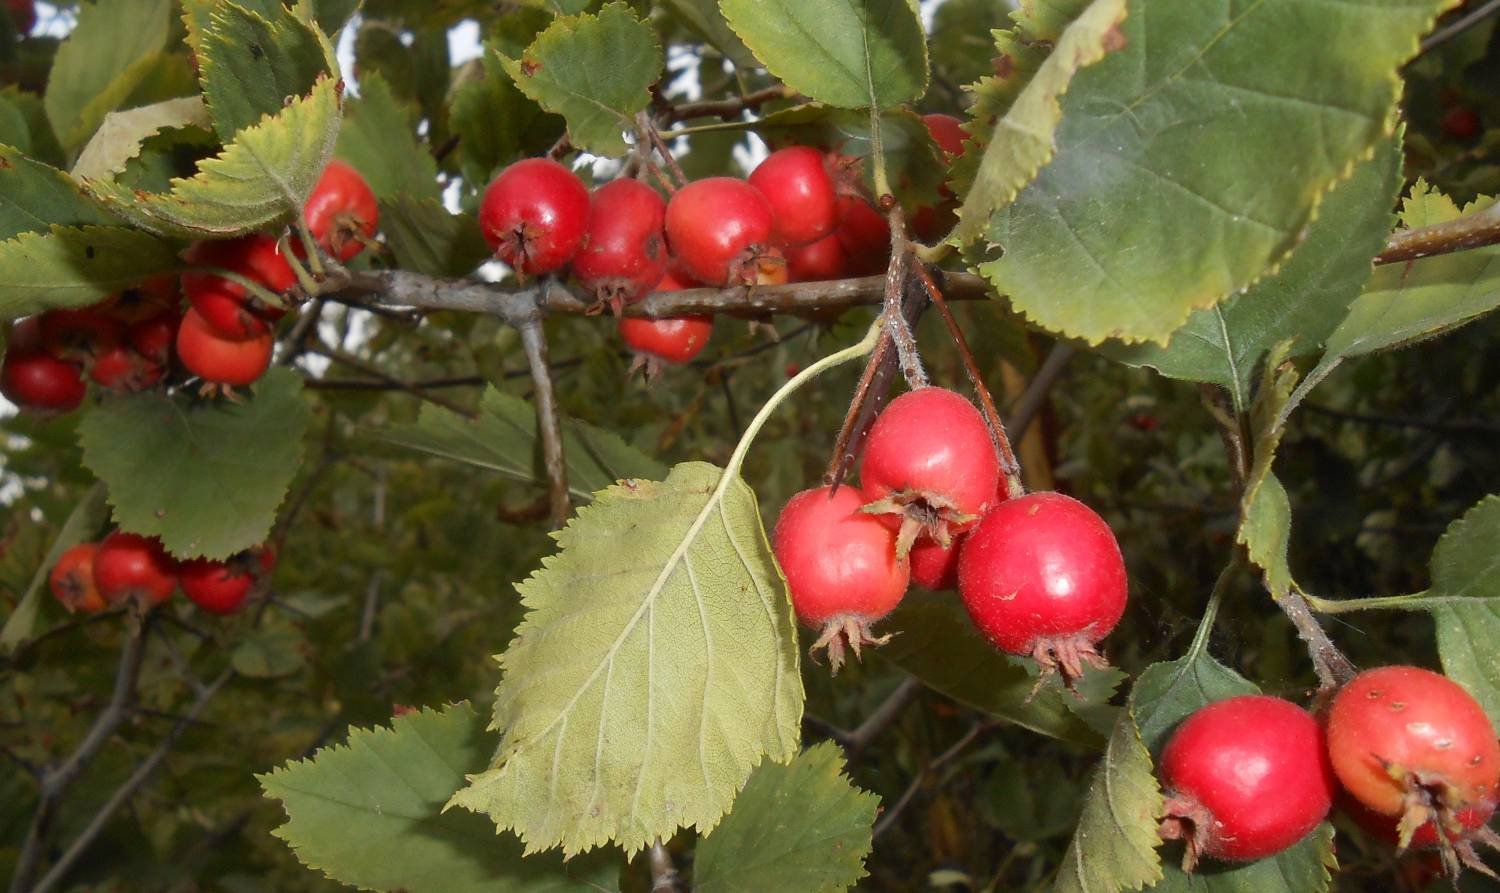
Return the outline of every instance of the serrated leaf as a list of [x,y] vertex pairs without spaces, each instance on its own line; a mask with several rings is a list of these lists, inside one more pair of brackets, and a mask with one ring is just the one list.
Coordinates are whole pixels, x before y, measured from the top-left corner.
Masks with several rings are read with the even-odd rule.
[[1236,696],[1260,693],[1260,689],[1242,676],[1218,662],[1204,649],[1175,660],[1152,664],[1138,676],[1131,695],[1138,727],[1144,745],[1153,753],[1159,752],[1177,725],[1195,711],[1213,702]]
[[54,225],[66,226],[108,225],[114,221],[81,193],[74,181],[61,171],[25,157],[20,151],[7,145],[0,145],[0,243],[23,233],[47,233]]
[[1400,81],[1396,73],[1449,0],[1398,0],[1373,6],[1330,0],[1268,0],[1245,7],[1157,0],[1132,0],[1122,30],[1125,46],[1076,74],[1065,96],[1054,157],[1015,201],[992,215],[983,240],[1004,255],[979,264],[980,270],[1017,309],[1042,326],[1096,343],[1105,338],[1163,341],[1196,309],[1214,304],[1271,271],[1296,246],[1325,192],[1345,177],[1394,127]]
[[880,798],[853,786],[845,774],[842,750],[826,741],[802,752],[788,764],[762,763],[751,775],[729,813],[714,831],[698,842],[694,855],[693,890],[697,893],[758,893],[773,890],[783,893],[835,893],[851,888],[865,873],[864,861],[871,851],[871,832]]
[[466,702],[439,710],[425,709],[393,718],[391,728],[352,729],[346,744],[323,748],[310,759],[290,762],[273,772],[256,776],[267,796],[282,800],[289,821],[272,832],[290,845],[304,864],[340,882],[367,889],[407,891],[411,893],[562,893],[617,890],[618,857],[608,852],[563,863],[556,854],[523,859],[519,843],[510,835],[496,837],[493,826],[481,817],[457,810],[443,811],[443,804],[463,783],[465,774],[482,770],[496,745],[476,711]]
[[1445,674],[1461,683],[1477,698],[1493,722],[1500,723],[1500,661],[1494,643],[1500,640],[1500,520],[1500,495],[1488,495],[1448,527],[1432,553],[1432,584],[1425,597],[1411,606],[1430,608],[1436,627],[1438,648]]
[[290,626],[256,628],[243,637],[231,653],[231,664],[236,672],[248,678],[266,679],[285,677],[299,672],[306,664],[306,653],[311,647],[302,633]]
[[172,0],[96,0],[81,4],[76,25],[58,48],[47,82],[45,110],[64,148],[71,150],[84,144],[106,115],[124,101],[156,64],[155,55],[167,48]]
[[845,108],[889,108],[918,99],[925,93],[928,81],[928,63],[926,41],[915,0],[720,0],[720,8],[732,29],[774,77],[814,100]]
[[[1108,703],[1123,675],[1118,670],[1090,671],[1081,682],[1081,701],[1058,685],[1049,685],[1035,692],[1035,663],[1009,657],[997,651],[978,634],[954,596],[938,594],[907,599],[880,627],[884,631],[899,633],[875,653],[912,674],[930,688],[963,703],[1045,735],[1094,747],[1105,741],[1114,723]],[[1095,727],[1081,719],[1077,710],[1091,706],[1100,710],[1106,718]]]
[[465,179],[477,185],[487,183],[500,168],[521,156],[540,154],[564,133],[564,119],[546,112],[534,101],[519,90],[500,62],[502,54],[493,44],[487,44],[485,54],[479,62],[480,77],[474,77],[460,85],[455,92],[450,111],[450,126],[458,138]]
[[517,60],[502,56],[498,60],[520,90],[547,110],[565,117],[572,143],[580,149],[606,156],[622,155],[628,148],[622,134],[634,129],[634,116],[650,103],[648,89],[662,74],[662,51],[651,27],[637,18],[623,2],[605,4],[597,15],[587,14],[559,18],[543,31]]
[[1331,871],[1338,869],[1334,853],[1334,828],[1325,822],[1294,846],[1273,857],[1246,863],[1215,862],[1201,865],[1195,873],[1187,874],[1169,861],[1164,866],[1164,878],[1148,889],[1152,893],[1322,893],[1330,889]]
[[488,814],[500,828],[516,830],[530,853],[560,845],[567,856],[612,840],[631,854],[689,824],[706,834],[730,807],[736,792],[761,760],[788,761],[799,747],[803,694],[799,672],[797,635],[783,583],[766,541],[753,492],[738,478],[721,483],[721,469],[697,462],[677,465],[664,482],[630,480],[602,492],[555,536],[561,549],[518,588],[529,612],[504,656],[493,725],[504,738],[490,769],[476,776],[450,803]]
[[360,97],[348,104],[337,144],[337,155],[359,171],[379,199],[387,200],[404,193],[415,200],[441,201],[441,193],[436,162],[430,152],[418,142],[410,116],[394,97],[384,79],[372,72],[360,80]]
[[1291,573],[1288,557],[1291,528],[1291,508],[1285,489],[1272,471],[1276,451],[1284,431],[1282,419],[1297,380],[1297,372],[1289,366],[1281,366],[1289,342],[1282,342],[1269,355],[1262,385],[1250,415],[1252,440],[1246,447],[1251,452],[1252,464],[1241,498],[1240,523],[1236,536],[1236,541],[1245,546],[1251,562],[1262,571],[1265,584],[1274,598],[1281,598],[1296,586]]
[[381,203],[381,228],[400,268],[433,276],[460,276],[470,273],[493,256],[481,233],[476,218],[470,214],[453,215],[437,200],[419,200],[402,195]]
[[226,144],[242,129],[256,124],[265,116],[278,114],[289,98],[308,94],[319,79],[336,71],[336,65],[326,53],[320,33],[282,4],[268,4],[268,9],[255,10],[227,0],[188,0],[189,16],[202,27],[195,44],[204,96],[212,113],[215,130]]
[[302,456],[302,437],[312,416],[301,396],[300,376],[284,368],[273,368],[253,386],[253,394],[238,401],[186,402],[155,392],[116,397],[92,409],[78,427],[84,464],[107,485],[116,523],[128,531],[158,536],[169,551],[179,557],[224,558],[264,541]]
[[19,647],[45,630],[40,629],[42,601],[47,595],[47,584],[50,572],[64,551],[94,535],[109,518],[105,488],[96,482],[81,498],[60,529],[45,558],[33,575],[28,585],[0,631],[0,654],[11,654]]
[[55,227],[48,233],[26,233],[0,244],[0,281],[6,284],[0,291],[0,320],[14,319],[49,309],[92,305],[141,280],[177,271],[183,265],[171,246],[149,234],[114,226]]
[[[527,401],[488,387],[482,399],[479,418],[471,420],[449,410],[429,404],[422,406],[417,424],[378,432],[381,440],[494,471],[508,479],[541,485],[546,479],[540,465],[535,410]],[[564,419],[564,443],[570,492],[575,500],[590,501],[595,493],[625,478],[661,479],[667,472],[665,466],[623,442],[618,435],[574,419]]]
[[71,172],[72,176],[79,179],[107,179],[124,170],[128,162],[139,155],[144,141],[162,131],[187,127],[207,128],[210,124],[208,112],[201,96],[190,96],[164,101],[126,111],[111,111],[80,154]]
[[87,181],[84,188],[124,218],[149,231],[185,238],[231,237],[290,219],[301,207],[332,154],[340,123],[339,85],[328,79],[318,82],[310,95],[293,100],[282,112],[240,132],[221,154],[200,163],[198,174],[189,179],[174,180],[172,192],[161,194],[138,194],[117,184],[96,180]]

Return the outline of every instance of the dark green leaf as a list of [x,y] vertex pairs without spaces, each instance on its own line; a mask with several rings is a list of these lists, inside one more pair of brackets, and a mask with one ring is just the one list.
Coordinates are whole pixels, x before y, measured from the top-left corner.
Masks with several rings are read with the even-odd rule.
[[349,103],[337,145],[337,155],[357,169],[365,178],[379,199],[387,200],[403,193],[413,199],[438,201],[441,197],[436,164],[431,154],[417,139],[413,124],[405,108],[397,103],[384,79],[374,73],[361,78],[359,98]]
[[81,4],[77,24],[59,48],[49,76],[45,102],[47,114],[64,147],[73,150],[83,145],[108,112],[112,111],[131,94],[156,63],[155,56],[167,48],[172,0],[96,0]]
[[462,83],[455,93],[450,114],[450,125],[458,139],[465,178],[481,189],[499,168],[523,155],[539,154],[551,145],[564,131],[564,119],[546,112],[517,88],[500,63],[500,55],[492,45],[477,66],[482,75]]
[[0,145],[0,243],[23,233],[46,233],[54,226],[103,226],[115,222],[82,194],[73,180],[59,170],[27,158],[19,151],[6,145]]
[[[206,24],[198,36],[197,51],[204,94],[212,114],[216,131],[227,144],[242,129],[259,123],[264,117],[279,114],[289,98],[308,94],[318,79],[335,71],[321,34],[285,7],[274,3],[274,11],[257,12],[234,3],[217,0],[187,0],[193,7],[209,7]],[[203,23],[203,12],[194,11],[195,20]]]
[[1323,823],[1298,844],[1274,857],[1246,863],[1209,862],[1200,864],[1195,874],[1186,874],[1169,860],[1164,867],[1165,875],[1161,881],[1147,889],[1153,893],[1322,893],[1330,888],[1331,871],[1337,868],[1333,844],[1334,830],[1332,825]]
[[1413,607],[1429,607],[1436,623],[1438,647],[1445,673],[1465,686],[1481,702],[1492,721],[1500,725],[1500,662],[1493,643],[1500,642],[1500,548],[1500,496],[1487,496],[1447,528],[1432,554],[1432,585],[1424,599]]
[[1134,685],[1132,696],[1138,728],[1143,742],[1150,752],[1159,752],[1178,723],[1197,710],[1213,702],[1235,696],[1260,693],[1260,688],[1221,664],[1203,650],[1176,660],[1153,664],[1141,673]]
[[154,276],[175,272],[183,265],[171,246],[151,235],[121,227],[93,226],[80,228],[58,227],[47,233],[26,233],[0,244],[0,296],[0,320],[13,319],[54,308],[79,307],[97,303],[116,292]]
[[403,194],[381,203],[381,226],[398,264],[404,269],[436,276],[457,276],[469,273],[491,257],[491,252],[479,229],[477,221],[472,215],[452,215],[436,200],[419,201]]

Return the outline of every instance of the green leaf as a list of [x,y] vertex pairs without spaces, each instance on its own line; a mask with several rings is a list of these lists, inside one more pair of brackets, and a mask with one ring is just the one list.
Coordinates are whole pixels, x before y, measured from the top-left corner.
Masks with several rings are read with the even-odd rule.
[[1247,863],[1218,862],[1201,866],[1194,874],[1188,874],[1169,862],[1164,866],[1164,877],[1160,882],[1148,888],[1152,893],[1321,893],[1330,889],[1331,871],[1338,869],[1334,853],[1334,826],[1325,822],[1297,844],[1274,857]]
[[114,222],[80,192],[75,182],[59,170],[27,158],[19,150],[0,144],[0,243],[23,233],[47,233],[53,225],[68,226],[107,225]]
[[1266,0],[1242,8],[1171,0],[1131,0],[1122,48],[1075,75],[1064,99],[1054,158],[1012,203],[992,214],[983,240],[992,257],[978,268],[1017,309],[1041,326],[1097,343],[1104,338],[1163,341],[1198,308],[1210,306],[1272,271],[1298,243],[1326,193],[1394,129],[1400,85],[1397,71],[1450,0],[1393,0],[1372,6],[1331,0]]
[[403,193],[417,200],[440,201],[441,193],[436,163],[429,151],[418,142],[410,116],[394,97],[384,79],[373,73],[360,79],[360,97],[349,104],[337,144],[337,155],[357,169],[370,185],[377,197],[385,201]]
[[567,856],[612,840],[631,854],[689,824],[706,834],[730,807],[736,793],[762,758],[785,763],[799,750],[802,698],[796,630],[782,581],[766,540],[753,493],[737,478],[721,483],[722,470],[704,462],[677,465],[664,482],[633,480],[606,489],[555,536],[561,549],[518,588],[528,613],[503,657],[493,725],[504,737],[490,770],[476,776],[450,803],[490,815],[499,827],[517,831],[529,853],[560,845]]
[[226,0],[189,0],[191,18],[201,26],[196,46],[203,92],[212,113],[215,130],[223,141],[230,142],[239,131],[281,111],[288,97],[307,95],[318,80],[338,70],[327,52],[321,34],[282,4],[270,4],[273,9],[257,11]]
[[48,593],[47,587],[50,571],[66,550],[92,537],[103,527],[109,516],[104,487],[96,482],[79,501],[62,526],[47,554],[0,631],[0,655],[8,655],[40,633],[42,600]]
[[1177,725],[1190,714],[1213,702],[1236,696],[1260,693],[1260,689],[1242,676],[1221,664],[1203,649],[1176,660],[1152,664],[1140,674],[1131,693],[1138,727],[1143,743],[1153,753],[1159,752]]
[[93,408],[78,427],[85,465],[107,484],[116,522],[128,531],[157,536],[175,556],[221,559],[264,541],[302,455],[302,438],[312,415],[302,398],[300,377],[290,370],[275,367],[258,381],[251,396],[236,402],[222,401],[185,403],[160,393],[142,393],[114,398]]
[[11,127],[17,127],[17,117],[24,123],[25,139],[18,143],[7,138],[0,141],[20,149],[30,158],[59,168],[67,161],[48,119],[42,97],[13,85],[0,87],[0,102],[9,107],[10,113],[6,115]]
[[1500,495],[1487,496],[1447,528],[1432,554],[1432,584],[1421,604],[1430,608],[1436,625],[1438,649],[1445,673],[1466,687],[1483,705],[1492,722],[1500,723],[1500,654],[1493,643],[1500,642],[1500,548]]
[[1275,455],[1284,431],[1282,418],[1298,376],[1294,368],[1281,366],[1288,343],[1284,341],[1269,354],[1263,383],[1251,414],[1252,442],[1247,445],[1253,461],[1241,500],[1240,525],[1236,535],[1237,542],[1245,546],[1252,563],[1262,570],[1265,584],[1274,598],[1281,598],[1297,586],[1292,577],[1288,557],[1291,529],[1291,507],[1284,487],[1272,472]]
[[1168,377],[1216,383],[1231,390],[1236,406],[1247,406],[1258,362],[1274,344],[1292,339],[1290,357],[1315,353],[1340,322],[1372,272],[1371,258],[1382,248],[1395,221],[1392,212],[1401,183],[1399,140],[1391,139],[1357,167],[1351,178],[1332,189],[1302,242],[1278,271],[1256,282],[1245,293],[1229,297],[1215,306],[1195,311],[1164,347],[1153,344],[1129,345],[1107,342],[1100,350],[1109,357],[1133,365],[1151,366]]
[[418,200],[406,195],[399,195],[380,204],[381,228],[400,268],[433,276],[460,276],[471,272],[492,256],[473,215],[452,215],[437,199]]
[[72,176],[81,179],[109,179],[125,169],[128,162],[139,155],[144,141],[162,131],[190,127],[207,128],[211,122],[202,96],[189,96],[160,102],[127,111],[110,112],[82,151],[72,170]]
[[44,108],[63,146],[71,151],[84,144],[109,112],[120,106],[156,64],[156,56],[167,48],[172,0],[94,0],[80,6],[77,23],[58,49],[48,79]]
[[773,890],[785,893],[833,893],[851,888],[866,873],[864,863],[871,850],[871,832],[880,798],[854,787],[844,773],[842,750],[825,741],[805,750],[789,764],[762,763],[751,775],[729,813],[712,833],[698,842],[694,857],[693,890],[697,893],[757,893]]
[[[909,206],[936,202],[946,168],[924,122],[912,110],[898,109],[881,115],[882,152],[890,182],[898,197]],[[870,159],[874,152],[870,115],[866,112],[835,108],[819,103],[809,103],[769,113],[753,123],[754,130],[776,148],[787,143],[836,147],[841,154],[854,158]],[[867,161],[862,167],[865,184],[873,190],[873,163]]]
[[171,193],[140,195],[120,185],[97,180],[85,182],[85,189],[129,221],[150,231],[184,238],[231,237],[290,219],[301,207],[332,154],[340,123],[339,85],[328,79],[319,82],[309,96],[295,99],[278,115],[240,132],[219,156],[201,162],[196,176],[175,181]]
[[608,156],[623,155],[628,147],[621,133],[634,130],[634,116],[650,103],[648,89],[662,73],[662,51],[650,26],[635,17],[625,3],[614,2],[604,5],[597,15],[583,14],[556,19],[517,60],[501,56],[500,63],[521,91],[547,110],[565,117],[573,145],[585,151]]
[[[416,425],[388,429],[377,434],[383,440],[445,458],[453,459],[493,471],[511,480],[544,485],[546,479],[540,463],[535,410],[527,401],[489,387],[482,398],[479,417],[473,421],[447,409],[424,403]],[[564,445],[570,491],[575,500],[586,501],[615,482],[629,478],[658,480],[666,475],[666,467],[623,442],[618,435],[573,419],[564,419]]]
[[720,7],[731,28],[775,77],[814,100],[841,107],[886,109],[918,99],[925,93],[929,78],[926,42],[916,0],[720,0]]
[[172,247],[152,235],[121,227],[91,226],[78,228],[56,226],[48,233],[26,233],[0,244],[0,296],[0,320],[13,319],[54,308],[79,307],[97,303],[116,292],[154,276],[175,272],[183,266]]
[[483,75],[463,82],[455,92],[450,112],[450,126],[458,137],[465,178],[475,184],[486,184],[500,168],[521,156],[541,154],[564,132],[564,119],[543,111],[539,105],[519,90],[501,63],[502,54],[491,44],[487,49],[478,66]]
[[[1097,748],[1106,739],[1115,719],[1106,705],[1123,676],[1118,670],[1089,672],[1081,682],[1082,701],[1055,683],[1036,691],[1035,662],[1011,658],[995,649],[976,631],[955,596],[939,594],[906,600],[881,626],[887,631],[899,633],[875,653],[910,673],[931,688],[951,698],[1043,734]],[[1074,711],[1091,705],[1107,714],[1100,726],[1090,726]]]
[[302,633],[290,626],[261,627],[246,635],[234,649],[231,655],[231,666],[242,676],[261,679],[277,678],[292,675],[302,670],[306,664],[306,655],[311,647]]
[[474,709],[466,702],[439,710],[425,709],[394,718],[390,728],[351,729],[347,744],[320,749],[311,759],[291,762],[273,772],[256,776],[267,796],[281,800],[289,820],[272,833],[289,844],[304,864],[340,882],[366,889],[435,893],[558,893],[617,890],[618,856],[607,851],[565,862],[555,854],[523,859],[519,843],[509,835],[496,836],[492,825],[481,817],[457,810],[442,811],[444,802],[463,785],[465,773],[481,772],[496,744]]

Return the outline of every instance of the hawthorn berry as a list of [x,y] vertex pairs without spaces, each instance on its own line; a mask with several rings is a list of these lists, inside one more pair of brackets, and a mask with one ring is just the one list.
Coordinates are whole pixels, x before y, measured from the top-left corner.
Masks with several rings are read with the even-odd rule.
[[83,363],[112,349],[124,339],[124,329],[122,323],[105,312],[100,306],[82,308],[51,310],[40,315],[38,324],[42,344],[47,353],[60,359]]
[[178,276],[168,275],[149,279],[113,295],[99,306],[108,316],[128,326],[176,309],[178,303],[180,286]]
[[838,235],[834,233],[807,245],[786,249],[788,282],[807,282],[839,279],[844,276],[848,265],[848,253]]
[[108,604],[119,604],[128,600],[135,600],[146,609],[169,598],[177,585],[176,564],[156,538],[115,530],[100,543],[93,562],[94,580],[100,594]]
[[161,381],[166,372],[162,364],[143,356],[126,345],[118,345],[94,359],[89,370],[89,378],[107,390],[119,393],[129,393],[149,388]]
[[589,217],[589,193],[582,181],[565,166],[546,158],[529,158],[512,164],[499,173],[485,190],[478,213],[481,230],[495,256],[523,277],[543,274],[559,269],[570,261],[582,245]]
[[969,137],[962,128],[962,121],[955,116],[937,113],[922,116],[923,122],[931,136],[944,154],[950,159],[963,155],[965,150],[964,141]]
[[848,195],[839,197],[839,224],[835,232],[847,255],[847,273],[860,276],[873,275],[885,272],[890,260],[891,234],[888,220],[863,198]]
[[749,185],[760,192],[772,211],[773,226],[770,236],[771,243],[783,248],[808,245],[832,233],[838,221],[838,212],[835,182],[827,163],[825,153],[809,146],[790,146],[773,152],[757,166],[747,179]]
[[237,612],[256,584],[271,572],[274,565],[274,553],[267,549],[256,549],[242,552],[225,561],[194,559],[180,563],[178,571],[178,581],[185,596],[201,609],[209,613],[225,615]]
[[890,612],[900,601],[909,584],[909,564],[895,556],[894,532],[874,518],[861,512],[862,498],[853,488],[844,487],[833,493],[822,486],[795,494],[780,513],[772,538],[774,554],[786,578],[794,610],[801,624],[821,632],[812,650],[826,646],[833,671],[841,667],[846,646],[858,657],[863,645],[882,645],[890,636],[875,636],[869,627]]
[[1117,542],[1107,523],[1083,503],[1057,492],[1038,492],[1000,502],[968,533],[959,557],[959,592],[974,625],[1001,651],[1035,658],[1045,672],[1059,670],[1067,683],[1082,675],[1082,663],[1105,666],[1096,644],[1115,627],[1123,613],[1127,596],[1127,571]]
[[899,396],[881,413],[868,433],[860,474],[868,512],[878,515],[899,530],[897,555],[904,557],[920,533],[947,547],[955,535],[973,525],[995,500],[1001,477],[998,458],[985,421],[971,402],[953,391],[927,386]]
[[165,365],[170,358],[172,348],[180,321],[180,315],[176,308],[171,308],[154,317],[135,323],[128,328],[126,338],[131,348],[143,357],[158,364]]
[[1298,842],[1328,815],[1336,786],[1319,724],[1306,710],[1280,698],[1248,694],[1219,701],[1195,711],[1175,731],[1161,754],[1161,770],[1165,793],[1164,815],[1159,830],[1161,838],[1186,842],[1183,868],[1191,872],[1201,855],[1241,862],[1273,856]]
[[1480,117],[1474,109],[1467,106],[1457,106],[1448,110],[1440,120],[1439,126],[1445,136],[1451,139],[1462,142],[1474,141],[1483,129]]
[[[713,318],[708,316],[689,316],[685,317],[653,319],[638,317],[626,317],[619,319],[618,326],[622,339],[636,356],[629,373],[643,367],[648,382],[656,377],[663,363],[678,364],[686,363],[698,355],[707,345],[713,329]],[[658,292],[674,291],[696,286],[668,271],[654,290]]]
[[83,401],[86,391],[80,367],[40,351],[19,349],[12,346],[0,362],[0,394],[22,409],[51,413],[65,413],[77,408]]
[[[378,204],[372,189],[356,169],[341,160],[335,159],[329,162],[310,194],[303,208],[304,218],[309,231],[320,248],[343,263],[356,257],[372,239],[378,225]],[[296,248],[301,249],[300,243],[292,242]]]
[[65,551],[51,570],[49,577],[49,588],[54,597],[71,613],[95,613],[104,609],[106,604],[95,583],[93,565],[99,544],[90,542],[76,545]]
[[[207,324],[226,337],[246,339],[266,334],[273,323],[284,315],[286,309],[260,301],[242,284],[207,271],[192,271],[182,274],[182,288],[192,306]],[[222,268],[263,286],[273,294],[285,294],[297,284],[296,275],[276,240],[268,235],[257,233],[229,240],[197,242],[187,251],[186,260],[197,266]]]
[[785,262],[779,251],[769,245],[774,223],[771,208],[759,191],[744,181],[728,177],[712,177],[690,183],[677,191],[668,203],[666,213],[666,233],[673,258],[688,277],[712,286],[773,284],[787,281]]
[[912,585],[931,591],[948,591],[957,588],[958,561],[965,534],[958,534],[948,546],[926,537],[919,537],[913,544],[908,553]]
[[590,201],[586,233],[582,245],[572,260],[572,270],[579,283],[594,293],[601,306],[608,305],[618,315],[623,304],[639,299],[656,287],[666,273],[668,260],[664,232],[666,205],[658,193],[638,180],[623,178],[614,180],[595,190]]
[[243,339],[229,338],[208,324],[196,309],[189,309],[182,318],[176,334],[176,351],[183,366],[208,384],[232,386],[247,385],[255,381],[269,368],[275,340],[269,331]]

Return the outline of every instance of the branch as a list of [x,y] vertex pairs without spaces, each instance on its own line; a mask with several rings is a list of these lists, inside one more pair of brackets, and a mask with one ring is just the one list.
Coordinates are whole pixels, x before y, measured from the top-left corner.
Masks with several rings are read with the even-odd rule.
[[1053,346],[1022,394],[1017,398],[1009,412],[1009,431],[1013,440],[1020,442],[1046,402],[1051,390],[1060,379],[1076,349],[1069,343],[1057,342]]
[[548,348],[542,321],[538,316],[518,327],[522,343],[532,374],[538,426],[542,445],[543,457],[548,479],[550,520],[554,528],[562,528],[571,510],[560,415],[548,360]]
[[705,101],[679,104],[671,107],[664,112],[663,119],[668,122],[676,122],[705,117],[717,117],[727,120],[737,117],[745,111],[754,111],[766,103],[781,99],[791,99],[797,96],[796,91],[784,86],[779,85],[750,93],[736,98],[714,101]]
[[1421,42],[1419,53],[1426,53],[1457,36],[1490,16],[1500,12],[1500,0],[1491,0],[1485,4],[1431,34]]
[[1481,211],[1454,220],[1413,229],[1399,230],[1391,235],[1384,250],[1374,260],[1376,265],[1404,262],[1426,257],[1451,253],[1500,243],[1500,205],[1494,205]]
[[395,389],[403,391],[423,400],[443,407],[470,419],[478,418],[474,410],[435,394],[428,392],[416,384],[395,377],[376,366],[351,355],[317,342],[311,342],[306,345],[306,350],[384,381]]
[[935,772],[963,752],[994,721],[990,720],[981,720],[974,723],[962,737],[920,771],[894,805],[889,809],[883,812],[873,828],[872,839],[877,839],[891,827],[916,794],[928,776]]

